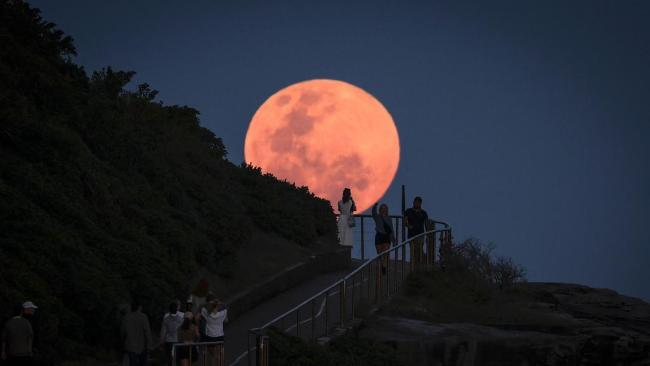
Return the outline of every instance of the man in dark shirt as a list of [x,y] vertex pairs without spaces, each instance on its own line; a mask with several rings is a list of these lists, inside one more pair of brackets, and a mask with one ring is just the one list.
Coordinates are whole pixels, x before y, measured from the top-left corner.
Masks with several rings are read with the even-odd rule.
[[147,315],[142,312],[142,307],[138,302],[134,302],[131,306],[132,311],[123,318],[121,329],[122,338],[125,351],[129,359],[130,366],[143,366],[147,364],[148,351],[153,349],[153,344],[150,326]]
[[[404,215],[405,219],[405,223],[408,229],[408,238],[412,238],[425,232],[427,221],[428,223],[428,215],[426,211],[421,208],[422,202],[422,198],[418,196],[414,198],[413,207],[406,210]],[[422,256],[422,251],[424,240],[424,235],[412,240],[410,245],[411,263],[412,267],[420,263]]]
[[33,332],[29,321],[21,316],[22,310],[22,306],[16,307],[15,316],[8,320],[2,332],[2,360],[6,360],[6,365],[30,365],[32,361],[32,350]]
[[35,313],[38,308],[32,301],[25,301],[22,306],[23,310],[21,316],[29,321],[33,331],[33,339],[32,346],[34,355],[38,353],[38,349],[40,345],[39,321],[39,315]]

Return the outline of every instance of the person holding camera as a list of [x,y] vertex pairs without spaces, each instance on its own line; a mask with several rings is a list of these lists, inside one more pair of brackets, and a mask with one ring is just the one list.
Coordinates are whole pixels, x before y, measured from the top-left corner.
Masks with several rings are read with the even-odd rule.
[[[203,320],[205,324],[205,333],[201,335],[201,342],[224,342],[224,323],[228,321],[228,313],[226,305],[218,299],[214,299],[201,309],[201,313],[199,315],[200,320]],[[207,346],[207,352],[206,356],[210,364],[217,364],[217,347],[216,343],[214,346]]]

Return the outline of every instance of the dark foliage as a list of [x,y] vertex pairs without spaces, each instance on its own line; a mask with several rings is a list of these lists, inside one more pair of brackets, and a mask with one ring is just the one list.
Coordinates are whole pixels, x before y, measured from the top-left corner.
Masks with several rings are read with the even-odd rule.
[[417,271],[409,274],[403,286],[403,291],[394,298],[386,308],[387,313],[400,316],[434,322],[474,322],[484,324],[503,321],[514,322],[518,319],[531,319],[531,312],[523,311],[517,304],[522,287],[526,281],[524,268],[514,263],[510,258],[494,256],[494,246],[471,238],[461,242],[457,242],[447,248],[441,260],[442,267],[432,271]]
[[0,0],[0,233],[0,313],[7,317],[13,304],[29,298],[41,306],[41,352],[52,360],[97,352],[97,347],[115,347],[119,305],[139,297],[149,314],[162,313],[169,299],[189,292],[188,276],[201,267],[227,277],[231,267],[226,265],[241,244],[249,240],[252,228],[271,231],[306,247],[318,236],[335,237],[335,219],[329,203],[306,191],[247,166],[238,167],[225,160],[226,150],[220,138],[198,124],[198,111],[189,107],[167,106],[153,102],[157,92],[144,83],[134,91],[124,90],[134,73],[104,69],[89,76],[70,60],[75,53],[71,38],[40,17],[39,12],[20,0]]
[[486,244],[474,238],[469,238],[462,242],[453,244],[445,258],[445,266],[447,270],[455,273],[462,274],[467,278],[486,287],[505,289],[509,288],[516,284],[526,280],[526,270],[521,266],[513,262],[511,258],[507,257],[495,256],[493,252],[495,248],[494,244]]
[[336,338],[327,346],[308,343],[297,337],[286,335],[276,330],[272,329],[269,334],[271,338],[270,347],[270,364],[280,366],[398,366],[402,364],[399,360],[395,349],[387,345],[370,341],[359,337],[352,332]]

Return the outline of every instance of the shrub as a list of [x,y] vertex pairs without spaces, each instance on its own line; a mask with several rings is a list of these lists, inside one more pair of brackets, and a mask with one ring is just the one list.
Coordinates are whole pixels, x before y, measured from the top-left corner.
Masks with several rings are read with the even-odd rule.
[[511,258],[498,256],[493,255],[495,245],[491,243],[486,244],[474,238],[469,238],[462,242],[453,244],[449,252],[444,259],[445,268],[450,271],[466,275],[475,281],[491,286],[501,288],[508,288],[515,284],[526,280],[526,272],[523,267],[514,263]]

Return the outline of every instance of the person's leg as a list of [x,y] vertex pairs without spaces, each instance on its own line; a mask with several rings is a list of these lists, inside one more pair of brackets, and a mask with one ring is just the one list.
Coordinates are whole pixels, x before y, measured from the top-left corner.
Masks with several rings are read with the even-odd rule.
[[[380,258],[382,270],[381,268],[382,275],[386,273],[388,266],[389,255],[387,254]],[[383,243],[379,245],[379,252],[382,253],[389,249],[390,247],[390,243]]]
[[173,343],[169,342],[165,342],[164,349],[164,351],[166,355],[167,360],[167,364],[170,366],[174,366],[173,365],[172,351]]
[[130,366],[135,366],[139,365],[139,363],[138,354],[134,352],[127,352],[128,360]]
[[415,239],[415,264],[419,266],[422,262],[422,253],[423,241],[423,237],[418,237],[420,238]]
[[148,354],[146,350],[145,351],[139,354],[138,355],[137,360],[138,358],[138,362],[137,365],[142,366],[146,366],[147,362]]

